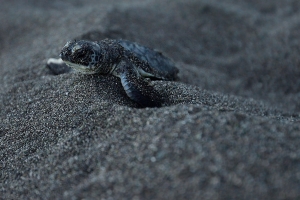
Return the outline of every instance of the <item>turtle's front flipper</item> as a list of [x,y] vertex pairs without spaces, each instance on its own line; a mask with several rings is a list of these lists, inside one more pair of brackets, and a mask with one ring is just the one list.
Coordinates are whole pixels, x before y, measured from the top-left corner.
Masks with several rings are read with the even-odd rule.
[[67,66],[62,60],[63,59],[59,59],[52,58],[48,59],[47,64],[46,66],[49,68],[54,75],[60,75],[58,74],[68,73],[72,71],[73,71],[71,67]]
[[142,77],[138,72],[134,66],[131,66],[130,62],[121,61],[117,66],[113,73],[113,74],[121,79],[122,86],[123,86],[126,93],[129,97],[129,98],[138,103],[142,106],[145,107],[160,107],[162,103],[162,98],[160,94],[147,82],[147,80]]

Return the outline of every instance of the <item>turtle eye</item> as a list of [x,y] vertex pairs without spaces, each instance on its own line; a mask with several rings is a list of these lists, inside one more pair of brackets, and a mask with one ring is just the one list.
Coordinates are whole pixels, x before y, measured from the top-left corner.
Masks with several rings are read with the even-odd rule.
[[76,50],[75,57],[78,59],[84,59],[86,55],[86,52],[81,50],[77,51]]

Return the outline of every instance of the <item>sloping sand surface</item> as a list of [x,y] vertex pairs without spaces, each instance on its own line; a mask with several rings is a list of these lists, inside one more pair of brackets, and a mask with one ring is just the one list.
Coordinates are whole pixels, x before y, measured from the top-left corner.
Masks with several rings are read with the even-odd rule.
[[[300,127],[299,123],[300,101],[300,2],[296,0],[275,0],[271,1],[245,0],[189,0],[185,1],[155,0],[98,1],[94,0],[78,1],[15,0],[1,2],[0,11],[0,168],[0,199],[295,199],[300,198]],[[75,38],[79,39],[100,40],[106,38],[121,38],[134,41],[161,51],[174,60],[180,71],[179,82],[153,81],[154,86],[166,100],[162,108],[140,108],[127,97],[117,77],[71,73],[54,76],[45,65],[49,57],[58,57],[60,50],[66,42]]]

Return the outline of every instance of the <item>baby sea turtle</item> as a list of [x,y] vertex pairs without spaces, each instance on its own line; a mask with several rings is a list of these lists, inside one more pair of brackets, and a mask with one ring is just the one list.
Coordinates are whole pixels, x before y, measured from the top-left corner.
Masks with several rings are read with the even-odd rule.
[[71,68],[85,74],[92,74],[113,75],[120,78],[123,87],[128,97],[139,104],[144,107],[159,107],[163,102],[162,98],[158,92],[154,88],[151,84],[150,79],[171,81],[176,80],[178,71],[173,62],[162,54],[162,53],[136,43],[125,40],[119,40],[105,39],[100,41],[94,41],[80,40],[78,41],[74,40],[66,43],[60,54],[61,60],[55,59],[49,59],[47,65],[55,74],[59,74],[69,72]]

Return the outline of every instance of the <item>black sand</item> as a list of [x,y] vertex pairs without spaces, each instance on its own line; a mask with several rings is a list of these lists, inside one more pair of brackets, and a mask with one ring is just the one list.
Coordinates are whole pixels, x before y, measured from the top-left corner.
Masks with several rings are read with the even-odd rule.
[[[299,122],[300,102],[300,2],[296,0],[274,0],[270,1],[246,0],[142,1],[91,1],[52,1],[1,1],[0,12],[0,103],[0,199],[296,199],[300,198],[300,127]],[[141,109],[127,97],[117,78],[94,75],[66,74],[55,76],[44,66],[48,58],[57,57],[62,46],[69,40],[76,38],[99,40],[107,37],[128,39],[163,51],[176,62],[180,71],[180,82],[155,81],[155,87],[167,100],[164,107]]]

